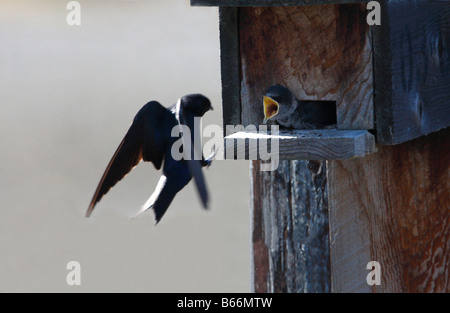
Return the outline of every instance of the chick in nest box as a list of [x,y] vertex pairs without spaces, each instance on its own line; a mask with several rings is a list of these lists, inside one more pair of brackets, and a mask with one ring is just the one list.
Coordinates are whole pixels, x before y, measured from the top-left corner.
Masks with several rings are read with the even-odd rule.
[[333,128],[336,123],[336,107],[335,102],[329,101],[301,101],[295,98],[289,89],[280,85],[275,85],[268,88],[263,97],[264,121],[262,122],[274,121],[282,127],[290,129],[310,129]]

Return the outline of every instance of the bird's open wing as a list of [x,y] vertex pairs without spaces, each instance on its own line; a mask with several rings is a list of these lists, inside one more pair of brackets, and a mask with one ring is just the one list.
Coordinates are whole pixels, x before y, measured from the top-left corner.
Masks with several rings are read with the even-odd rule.
[[157,169],[160,169],[162,162],[167,141],[167,136],[170,136],[171,125],[164,125],[165,123],[173,124],[176,120],[169,111],[156,101],[153,101],[146,104],[137,114],[127,133],[120,144],[109,163],[101,179],[85,215],[89,217],[98,201],[120,180],[127,174],[142,160],[152,162]]

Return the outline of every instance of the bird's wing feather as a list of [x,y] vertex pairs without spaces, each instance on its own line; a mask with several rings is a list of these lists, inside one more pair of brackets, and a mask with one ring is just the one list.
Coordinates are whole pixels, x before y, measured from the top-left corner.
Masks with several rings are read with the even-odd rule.
[[175,121],[174,115],[155,100],[146,104],[137,114],[127,133],[120,144],[109,163],[104,173],[96,190],[85,216],[89,217],[95,206],[106,193],[119,181],[135,167],[142,160],[151,162],[160,170],[164,154],[164,149],[167,139],[167,131],[161,124],[171,118]]

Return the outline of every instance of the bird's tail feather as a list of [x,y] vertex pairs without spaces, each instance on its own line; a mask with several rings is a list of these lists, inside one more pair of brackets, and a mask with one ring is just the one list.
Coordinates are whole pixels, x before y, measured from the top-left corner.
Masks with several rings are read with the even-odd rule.
[[177,192],[168,186],[167,181],[167,177],[163,175],[160,179],[153,194],[150,197],[137,213],[136,216],[142,213],[151,208],[153,208],[155,214],[156,224],[159,222],[169,206],[174,198]]

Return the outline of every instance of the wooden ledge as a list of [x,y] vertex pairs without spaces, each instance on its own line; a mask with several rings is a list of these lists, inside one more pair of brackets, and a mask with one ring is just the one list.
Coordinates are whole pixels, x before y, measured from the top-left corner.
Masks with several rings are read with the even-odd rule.
[[[267,160],[269,154],[273,158],[277,154],[279,160],[338,160],[356,158],[365,156],[376,151],[375,139],[373,135],[365,130],[347,130],[325,129],[323,130],[294,130],[290,131],[282,130],[276,135],[247,131],[237,132],[224,138],[225,143],[225,159],[232,159],[259,160]],[[276,147],[278,141],[278,154],[274,150]]]

